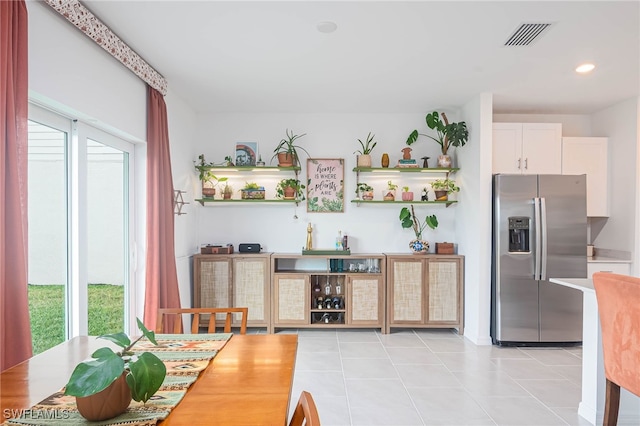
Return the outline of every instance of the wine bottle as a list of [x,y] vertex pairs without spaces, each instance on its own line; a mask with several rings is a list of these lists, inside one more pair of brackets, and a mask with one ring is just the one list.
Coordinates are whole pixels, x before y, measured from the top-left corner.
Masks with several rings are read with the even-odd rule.
[[324,300],[324,308],[327,309],[331,309],[332,305],[332,298],[329,296],[327,296]]
[[341,309],[342,305],[342,299],[338,297],[334,297],[332,300],[333,308],[336,309]]

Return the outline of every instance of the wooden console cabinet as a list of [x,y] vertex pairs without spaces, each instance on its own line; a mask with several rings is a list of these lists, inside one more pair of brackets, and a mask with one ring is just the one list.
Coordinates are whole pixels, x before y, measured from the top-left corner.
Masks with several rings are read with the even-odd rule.
[[273,329],[282,328],[379,328],[385,333],[384,297],[385,293],[385,256],[380,254],[334,255],[317,255],[273,254],[271,267],[273,272],[272,309]]
[[408,328],[456,328],[461,336],[464,330],[464,303],[463,286],[464,256],[452,255],[413,255],[387,254],[387,316],[386,333],[390,332],[391,328],[401,327]]
[[[248,317],[247,326],[252,327],[267,327],[268,333],[270,330],[270,272],[270,253],[259,254],[199,255],[194,255],[193,307],[248,307]],[[234,319],[234,325],[239,325],[239,319]],[[220,315],[220,320],[224,319]]]

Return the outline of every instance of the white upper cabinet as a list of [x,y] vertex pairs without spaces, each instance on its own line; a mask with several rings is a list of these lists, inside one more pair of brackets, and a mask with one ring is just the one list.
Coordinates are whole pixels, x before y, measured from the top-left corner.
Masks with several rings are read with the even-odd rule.
[[493,123],[493,173],[526,174],[561,174],[562,166],[562,127],[560,123]]
[[604,137],[565,137],[562,141],[562,174],[574,175],[587,174],[587,217],[609,217],[608,172],[608,139]]

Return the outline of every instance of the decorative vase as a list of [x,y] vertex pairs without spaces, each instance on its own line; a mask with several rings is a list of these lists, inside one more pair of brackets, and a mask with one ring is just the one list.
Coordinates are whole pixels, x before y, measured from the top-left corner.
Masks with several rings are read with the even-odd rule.
[[109,419],[117,416],[127,410],[132,398],[130,389],[126,382],[124,373],[105,389],[93,395],[85,397],[76,397],[76,403],[78,410],[83,417],[90,421],[99,421]]
[[414,254],[424,254],[428,253],[429,248],[429,244],[428,241],[423,240],[419,239],[415,239],[410,241],[409,246],[413,253]]
[[402,192],[402,201],[413,201],[414,196],[413,192]]
[[278,166],[281,167],[293,167],[295,162],[295,158],[293,154],[288,153],[284,152],[281,152],[277,154],[278,162]]
[[388,168],[389,164],[389,157],[387,153],[383,153],[382,155],[381,162],[381,166],[384,168]]
[[443,155],[439,155],[437,161],[438,167],[443,168],[451,168],[452,163],[451,158],[449,155],[445,154]]
[[448,199],[448,194],[446,190],[434,190],[436,201],[447,201]]
[[371,156],[368,154],[362,154],[357,156],[357,167],[359,167],[370,168],[372,163],[371,162]]

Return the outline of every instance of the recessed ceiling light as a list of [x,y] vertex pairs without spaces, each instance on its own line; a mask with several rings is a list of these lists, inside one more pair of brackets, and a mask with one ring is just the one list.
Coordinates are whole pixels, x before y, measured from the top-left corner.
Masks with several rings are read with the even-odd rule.
[[322,21],[317,24],[317,28],[319,32],[326,33],[331,33],[337,30],[337,25],[335,22],[329,21]]
[[592,71],[595,67],[595,65],[590,63],[586,63],[578,66],[575,70],[576,72],[581,73],[587,73]]

